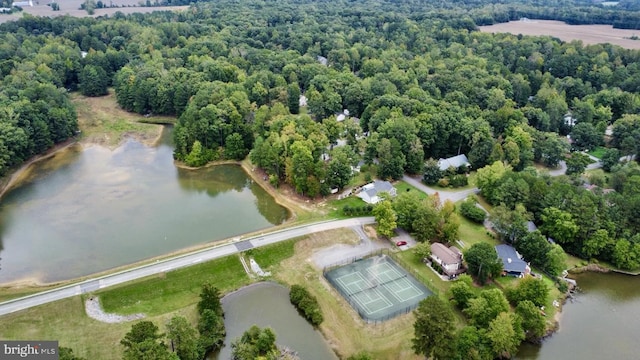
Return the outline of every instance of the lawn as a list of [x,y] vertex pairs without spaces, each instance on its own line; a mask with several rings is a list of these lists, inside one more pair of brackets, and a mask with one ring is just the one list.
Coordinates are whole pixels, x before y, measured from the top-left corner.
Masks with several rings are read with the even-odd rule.
[[249,257],[253,257],[263,270],[268,270],[282,261],[294,255],[294,249],[295,243],[301,238],[297,238],[270,245],[271,246],[252,249],[246,251],[245,255]]
[[[128,314],[142,312],[164,332],[164,324],[174,315],[182,315],[195,320],[195,305],[198,301],[201,285],[208,281],[219,287],[224,294],[252,282],[243,269],[237,254],[226,257],[150,277],[97,292],[106,311],[122,314]],[[120,359],[122,355],[119,343],[133,323],[107,324],[86,317],[82,295],[3,316],[0,331],[0,339],[28,339],[59,340],[61,345],[73,348],[76,355],[89,359]],[[357,243],[360,239],[349,229],[338,229],[276,244],[253,250],[251,254],[260,265],[275,272],[287,271],[286,276],[277,278],[287,284],[299,283],[307,285],[306,278],[318,280],[321,275],[320,270],[310,267],[307,261],[311,252],[304,250],[339,243]],[[411,328],[407,327],[402,333],[407,345],[406,349],[410,350],[409,336]],[[341,323],[337,323],[348,334],[351,330]],[[373,330],[380,331],[387,327],[379,326]],[[281,265],[289,260],[293,265]]]
[[[464,251],[474,244],[482,242],[485,242],[495,246],[501,243],[481,224],[474,223],[460,215],[459,216],[460,220],[459,235],[458,237],[464,245],[460,250]],[[459,244],[454,244],[458,247],[462,245]]]
[[[355,213],[351,216],[348,216],[343,213],[343,208],[346,206],[353,208],[361,209],[368,205],[361,199],[353,195],[339,200],[337,199],[329,200],[327,206],[329,210],[329,218],[344,218],[360,216],[367,216],[370,214],[362,212]],[[409,184],[403,181],[399,181],[393,185],[396,189],[398,195],[405,192],[411,192],[417,195],[419,199],[424,199],[428,197],[428,195]]]
[[408,271],[434,293],[441,296],[444,299],[446,299],[446,294],[452,282],[442,280],[439,275],[432,270],[415,255],[413,251],[403,251],[398,253],[393,254],[392,257],[400,265]]
[[589,151],[589,154],[599,159],[602,159],[603,156],[607,148],[606,148],[602,146],[598,146],[593,150]]
[[316,268],[310,260],[316,250],[337,243],[347,243],[354,244],[360,242],[356,234],[348,229],[341,229],[309,235],[295,244],[295,255],[281,262],[273,271],[275,277],[281,282],[288,284],[302,284],[317,298],[323,313],[324,321],[320,326],[320,330],[331,345],[341,358],[345,358],[364,349],[375,359],[407,359],[412,360],[421,358],[414,354],[411,348],[411,340],[413,336],[413,314],[411,313],[377,324],[368,324],[363,321],[352,308],[331,286],[323,277],[320,269]]
[[369,214],[364,212],[354,213],[350,216],[344,214],[343,209],[347,206],[353,209],[362,209],[368,205],[360,198],[354,195],[341,199],[337,199],[329,200],[327,204],[327,208],[329,209],[328,218],[335,218],[339,219],[352,217],[363,216],[368,216]]
[[397,189],[397,194],[400,195],[401,193],[410,192],[413,194],[418,194],[417,197],[422,200],[422,199],[426,199],[429,195],[425,193],[411,185],[403,181],[399,181],[393,186]]
[[237,289],[252,282],[244,271],[237,255],[230,256],[143,279],[98,292],[105,311],[122,314],[144,313],[148,315],[157,315],[177,310],[197,303],[202,284],[210,282],[216,286],[224,293]]

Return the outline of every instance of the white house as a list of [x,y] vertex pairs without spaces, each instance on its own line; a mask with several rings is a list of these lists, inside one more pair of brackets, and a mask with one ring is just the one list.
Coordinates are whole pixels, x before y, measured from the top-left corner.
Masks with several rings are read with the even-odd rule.
[[439,159],[438,164],[439,167],[441,171],[445,171],[450,167],[456,168],[456,169],[463,165],[468,167],[471,166],[465,154],[461,154],[456,156],[444,159]]
[[577,121],[578,120],[574,117],[573,117],[571,113],[567,113],[566,115],[565,113],[563,120],[565,125],[572,127],[576,125]]
[[382,200],[378,195],[384,192],[388,193],[392,197],[396,196],[396,190],[390,182],[377,180],[372,183],[363,186],[361,190],[357,196],[361,198],[364,201],[369,204],[375,204]]
[[449,248],[440,243],[433,243],[431,246],[431,259],[441,267],[444,273],[446,273],[450,278],[465,271],[463,264],[463,257],[461,251],[453,246]]

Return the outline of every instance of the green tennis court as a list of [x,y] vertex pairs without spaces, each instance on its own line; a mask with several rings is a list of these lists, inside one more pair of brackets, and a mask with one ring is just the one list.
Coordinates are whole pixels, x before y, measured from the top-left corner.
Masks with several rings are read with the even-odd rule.
[[423,299],[432,294],[429,290],[388,257],[384,255],[380,255],[337,268],[328,272],[324,275],[328,280],[354,308],[363,319],[372,321],[385,320],[410,311],[417,307],[418,303]]

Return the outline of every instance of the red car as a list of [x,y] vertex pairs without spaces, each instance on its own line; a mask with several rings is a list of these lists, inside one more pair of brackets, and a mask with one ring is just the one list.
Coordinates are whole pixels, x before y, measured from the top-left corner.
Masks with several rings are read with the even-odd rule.
[[396,246],[402,246],[407,245],[407,242],[405,241],[398,241],[397,243],[396,241]]

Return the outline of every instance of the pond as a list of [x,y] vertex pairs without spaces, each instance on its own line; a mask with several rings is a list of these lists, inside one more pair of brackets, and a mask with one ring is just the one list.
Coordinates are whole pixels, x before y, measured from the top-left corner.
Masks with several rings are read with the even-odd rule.
[[582,291],[577,293],[574,299],[569,301],[564,305],[561,317],[559,331],[543,342],[541,346],[523,345],[519,352],[516,359],[538,359],[542,360],[563,359],[637,359],[640,352],[640,342],[637,337],[640,332],[640,277],[617,274],[586,273],[574,276]]
[[319,331],[315,330],[304,318],[300,316],[294,306],[290,303],[288,289],[278,284],[265,282],[252,285],[226,296],[222,300],[225,317],[225,325],[227,333],[225,340],[225,345],[217,355],[209,357],[210,359],[223,360],[230,360],[231,350],[231,343],[234,339],[238,338],[253,325],[261,327],[271,327],[276,335],[276,343],[295,350],[301,359],[308,360],[331,360],[337,358]]
[[263,189],[252,181],[240,166],[223,165],[194,170],[179,169],[173,164],[170,127],[157,147],[149,147],[130,139],[113,151],[96,145],[85,148],[74,146],[32,166],[24,182],[5,195],[0,204],[0,283],[21,281],[54,282],[76,278],[198,245],[269,227],[283,222],[288,216],[287,210],[281,206]]

